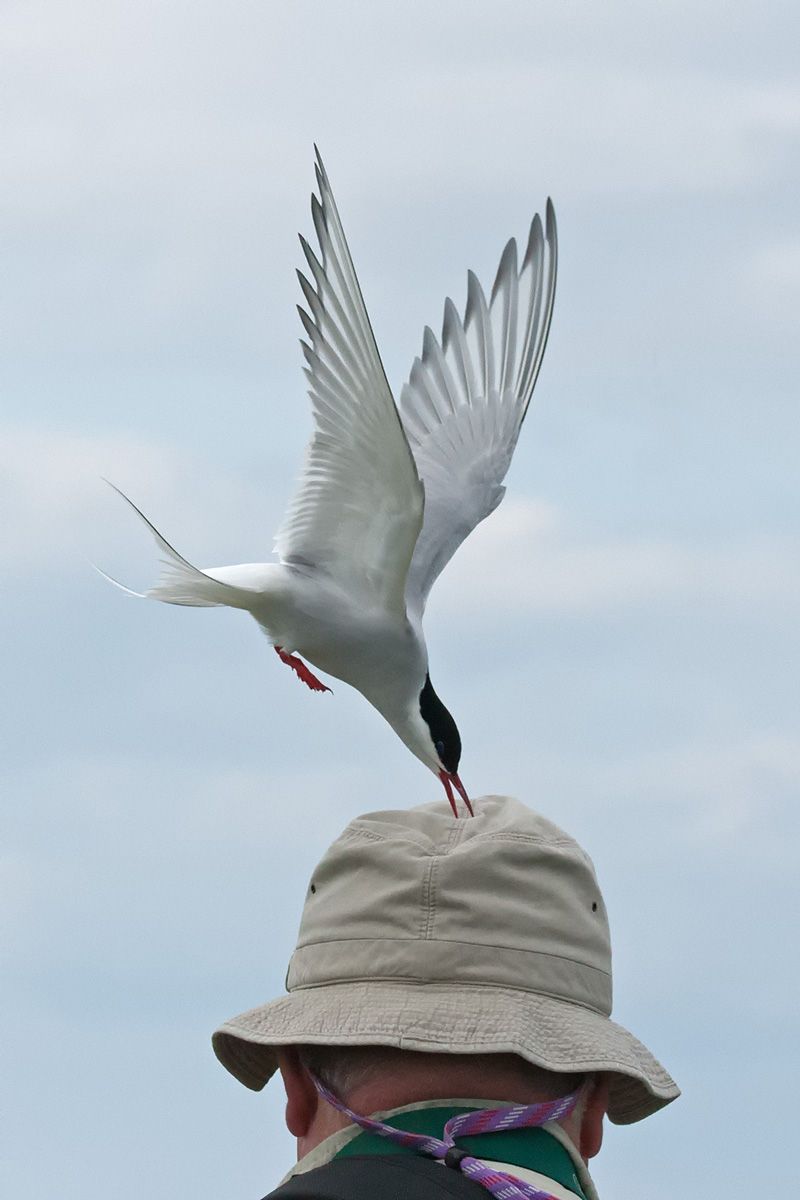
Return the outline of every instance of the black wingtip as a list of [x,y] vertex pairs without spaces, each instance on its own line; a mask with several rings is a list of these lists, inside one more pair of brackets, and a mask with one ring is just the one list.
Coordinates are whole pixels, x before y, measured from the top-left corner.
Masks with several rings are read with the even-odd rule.
[[546,222],[548,238],[557,236],[557,226],[555,209],[552,199],[548,196],[546,203]]
[[321,198],[324,200],[325,193],[330,191],[330,185],[324,163],[318,145],[314,142],[315,160],[315,175]]

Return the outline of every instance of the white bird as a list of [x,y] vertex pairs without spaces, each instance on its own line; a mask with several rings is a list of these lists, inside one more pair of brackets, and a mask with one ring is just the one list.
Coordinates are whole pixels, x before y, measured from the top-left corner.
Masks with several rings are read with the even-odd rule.
[[422,621],[430,588],[464,539],[503,500],[503,484],[541,365],[553,310],[557,262],[556,226],[552,203],[546,202],[546,232],[535,215],[520,267],[514,238],[505,246],[489,300],[471,271],[463,321],[449,297],[445,303],[441,342],[426,326],[421,358],[416,358],[397,407],[385,375],[327,175],[317,151],[316,176],[319,193],[310,203],[321,257],[300,236],[311,277],[298,273],[307,308],[298,308],[308,341],[302,341],[315,425],[299,484],[276,539],[278,561],[198,569],[181,556],[127,497],[120,493],[152,531],[161,552],[162,573],[146,596],[175,605],[236,607],[252,614],[282,658],[312,690],[330,691],[302,661],[353,686],[382,714],[411,752],[441,779],[455,816],[459,813],[453,787],[473,812],[458,772],[462,742],[455,722],[432,688]]

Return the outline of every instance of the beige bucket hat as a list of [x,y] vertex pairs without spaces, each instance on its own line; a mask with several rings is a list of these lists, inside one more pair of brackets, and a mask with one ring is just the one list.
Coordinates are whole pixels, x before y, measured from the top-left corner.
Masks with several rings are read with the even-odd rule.
[[610,1072],[610,1119],[617,1123],[634,1123],[678,1097],[679,1089],[664,1068],[630,1032],[611,1021],[611,956],[607,915],[591,860],[570,836],[514,799],[491,796],[475,801],[475,818],[455,820],[445,802],[367,814],[354,820],[324,855],[309,884],[297,945],[287,973],[287,995],[227,1021],[213,1034],[213,1047],[221,1063],[248,1088],[261,1089],[276,1070],[275,1047],[286,1044],[383,1045],[424,1052],[474,1053],[509,1052],[554,1072]]

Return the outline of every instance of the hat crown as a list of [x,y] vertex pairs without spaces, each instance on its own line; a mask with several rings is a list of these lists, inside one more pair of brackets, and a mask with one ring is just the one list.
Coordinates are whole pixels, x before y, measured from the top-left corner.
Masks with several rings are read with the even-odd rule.
[[512,987],[579,1003],[607,1016],[611,1010],[611,956],[607,915],[591,860],[569,835],[513,798],[490,796],[477,801],[475,818],[456,821],[443,802],[403,811],[374,812],[355,819],[329,849],[313,874],[306,898],[297,945],[286,979],[289,991],[348,981],[383,980]]

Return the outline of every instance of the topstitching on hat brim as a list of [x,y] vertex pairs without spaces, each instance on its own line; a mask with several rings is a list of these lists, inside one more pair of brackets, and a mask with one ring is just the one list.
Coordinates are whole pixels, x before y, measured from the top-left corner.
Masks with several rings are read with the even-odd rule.
[[607,1072],[610,1079],[609,1119],[618,1125],[636,1122],[664,1107],[680,1094],[679,1088],[656,1058],[627,1030],[596,1011],[567,1001],[523,990],[490,987],[383,981],[352,981],[296,991],[225,1022],[213,1035],[213,1048],[221,1063],[241,1082],[253,1090],[261,1090],[277,1068],[276,1047],[289,1044],[382,1045],[417,1051],[460,1054],[479,1053],[515,1053],[535,1065],[560,1073]]

